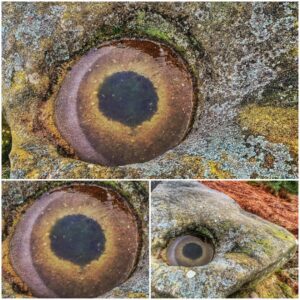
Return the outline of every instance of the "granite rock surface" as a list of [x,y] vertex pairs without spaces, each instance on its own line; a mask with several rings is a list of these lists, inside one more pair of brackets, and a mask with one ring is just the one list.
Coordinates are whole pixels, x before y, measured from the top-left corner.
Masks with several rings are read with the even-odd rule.
[[[2,4],[3,72],[3,98],[4,114],[12,133],[11,169],[10,178],[220,178],[297,178],[297,68],[297,3],[290,2],[248,3],[88,3],[21,3],[7,2]],[[105,41],[124,37],[142,37],[162,41],[171,46],[187,61],[196,83],[195,90],[197,98],[194,119],[189,133],[179,145],[149,162],[111,168],[80,161],[60,136],[53,120],[54,103],[62,81],[70,68],[83,54]]]

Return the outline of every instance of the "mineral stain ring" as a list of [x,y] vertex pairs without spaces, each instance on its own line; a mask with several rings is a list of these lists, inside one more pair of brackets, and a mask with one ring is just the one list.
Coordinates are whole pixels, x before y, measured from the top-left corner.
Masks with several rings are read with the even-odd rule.
[[214,248],[212,243],[198,237],[189,235],[185,235],[179,237],[175,239],[168,245],[167,252],[167,261],[169,265],[176,266],[194,267],[198,266],[202,266],[207,264],[213,259],[214,253]]
[[194,103],[193,82],[192,77],[184,60],[169,47],[156,41],[131,39],[125,39],[102,44],[98,49],[91,50],[79,60],[65,78],[57,98],[55,109],[56,123],[61,134],[74,149],[79,158],[86,161],[111,166],[123,165],[148,161],[160,155],[180,143],[187,133],[191,123]]
[[73,185],[55,190],[50,193],[46,193],[31,206],[17,225],[10,244],[10,260],[15,271],[36,297],[70,298],[98,297],[127,280],[134,269],[138,258],[140,240],[139,236],[138,221],[127,201],[114,191],[99,186],[85,185]]

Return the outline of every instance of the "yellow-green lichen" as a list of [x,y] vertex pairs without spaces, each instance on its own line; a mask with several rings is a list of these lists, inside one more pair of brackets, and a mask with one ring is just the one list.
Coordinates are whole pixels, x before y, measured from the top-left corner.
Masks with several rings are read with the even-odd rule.
[[166,41],[170,41],[172,40],[171,36],[171,31],[166,30],[167,24],[159,24],[162,26],[156,26],[158,25],[152,22],[154,21],[148,18],[147,17],[145,11],[138,11],[136,18],[136,22],[137,28],[140,31],[145,33],[151,37]]
[[297,157],[298,149],[298,113],[297,109],[293,108],[286,108],[267,106],[259,106],[254,104],[244,107],[240,112],[239,117],[239,121],[242,128],[249,130],[251,134],[256,135],[260,135],[266,137],[270,142],[277,143],[281,143],[287,145],[292,153]]
[[298,57],[298,47],[293,47],[295,48],[292,48],[289,52],[292,57]]
[[254,243],[253,241],[253,244],[248,244],[242,247],[238,247],[235,251],[237,253],[242,253],[252,257],[255,257],[255,251],[257,251],[260,247],[260,250],[264,252],[266,255],[270,255],[272,254],[274,250],[274,246],[272,242],[270,240],[266,239],[256,239]]
[[294,242],[295,240],[294,236],[291,234],[287,232],[283,232],[282,230],[273,228],[270,228],[271,234],[281,240],[283,240],[289,242]]
[[28,80],[27,77],[26,72],[22,70],[23,71],[19,71],[15,72],[13,79],[13,81],[12,85],[9,92],[14,94],[19,92],[23,90]]
[[288,298],[297,298],[298,296],[289,285],[283,282],[278,282],[278,286],[279,286],[283,294]]
[[213,178],[220,179],[224,179],[233,178],[232,174],[229,172],[225,170],[222,170],[219,163],[214,161],[209,161],[208,166],[209,164],[210,172]]
[[166,172],[159,177],[164,178],[173,178],[180,177],[187,178],[185,177],[194,178],[203,178],[204,176],[205,166],[204,166],[202,158],[200,156],[190,155],[184,155],[180,156],[174,153],[169,153],[166,155],[166,159],[170,162],[174,163],[175,167],[170,172]]
[[146,298],[148,297],[145,293],[131,292],[127,294],[127,297],[130,298]]
[[272,242],[270,240],[266,239],[256,239],[255,242],[256,245],[260,245],[265,253],[269,255],[270,254],[272,254],[274,250],[274,246]]
[[136,15],[135,19],[129,27],[132,29],[134,29],[132,33],[136,32],[136,33],[155,39],[165,42],[171,45],[179,52],[184,56],[188,53],[187,49],[185,49],[186,39],[179,31],[159,15],[157,14],[149,14],[142,10],[139,10]]
[[258,261],[244,253],[239,253],[239,252],[237,253],[226,253],[225,256],[228,259],[232,260],[237,263],[241,265],[244,265],[250,267],[254,267],[258,265],[259,264]]

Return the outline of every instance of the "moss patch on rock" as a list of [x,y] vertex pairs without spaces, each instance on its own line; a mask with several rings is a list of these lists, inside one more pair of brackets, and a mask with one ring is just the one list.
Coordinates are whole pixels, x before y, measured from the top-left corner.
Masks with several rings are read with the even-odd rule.
[[287,284],[281,280],[277,273],[274,273],[269,276],[261,280],[254,286],[250,288],[243,289],[237,293],[236,293],[230,297],[232,298],[288,298],[297,298],[298,296],[295,290]]

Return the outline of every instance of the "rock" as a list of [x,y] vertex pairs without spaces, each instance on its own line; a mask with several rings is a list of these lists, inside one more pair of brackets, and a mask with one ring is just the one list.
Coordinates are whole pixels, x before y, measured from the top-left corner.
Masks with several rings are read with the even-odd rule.
[[[171,181],[161,183],[152,191],[152,289],[157,296],[185,298],[223,298],[228,297],[246,286],[254,283],[279,268],[291,258],[295,252],[297,243],[293,235],[283,228],[262,219],[241,209],[239,205],[226,195],[211,189],[195,181]],[[203,266],[190,268],[175,266],[168,266],[162,254],[171,239],[187,233],[187,232],[196,234],[210,239],[215,247],[215,256],[211,262]],[[195,277],[189,278],[185,275],[191,271],[196,273]]]
[[281,299],[286,298],[298,298],[297,286],[293,285],[294,284],[284,282],[281,278],[280,272],[276,272],[264,278],[258,282],[253,286],[250,285],[249,287],[242,290],[230,296],[233,298],[269,298],[267,299],[273,298],[277,298]]
[[186,275],[188,279],[189,277],[189,279],[192,278],[196,275],[196,272],[195,272],[191,270],[189,271],[188,271]]
[[255,292],[251,292],[250,294],[250,298],[259,298],[259,297]]
[[[38,197],[46,192],[57,188],[61,186],[67,186],[74,183],[70,181],[66,182],[62,181],[57,182],[53,181],[31,181],[15,182],[12,181],[8,182],[4,182],[2,186],[3,228],[2,250],[3,258],[2,262],[3,270],[3,297],[10,297],[12,298],[19,297],[23,298],[32,296],[26,285],[16,274],[13,270],[9,258],[10,251],[9,247],[9,243],[14,231],[16,225],[30,204]],[[140,255],[134,270],[128,279],[118,286],[101,296],[103,298],[143,298],[148,297],[149,283],[148,229],[148,183],[124,182],[113,182],[115,181],[97,182],[87,181],[84,183],[107,187],[116,191],[128,200],[130,204],[134,209],[140,220],[140,234],[143,242]]]
[[[13,135],[12,150],[10,154],[11,166],[10,178],[225,178],[296,178],[298,173],[296,156],[297,138],[294,132],[297,127],[297,3],[288,2],[246,3],[214,3],[206,2],[184,3],[22,3],[8,2],[3,4],[3,109]],[[162,41],[174,48],[187,62],[195,79],[197,103],[190,132],[182,143],[160,156],[148,162],[113,168],[96,165],[92,168],[78,158],[58,133],[53,117],[55,100],[62,81],[74,63],[86,52],[104,41],[124,37],[145,37]],[[252,117],[257,117],[260,126],[254,126]],[[272,115],[272,120],[266,124],[267,115]]]

